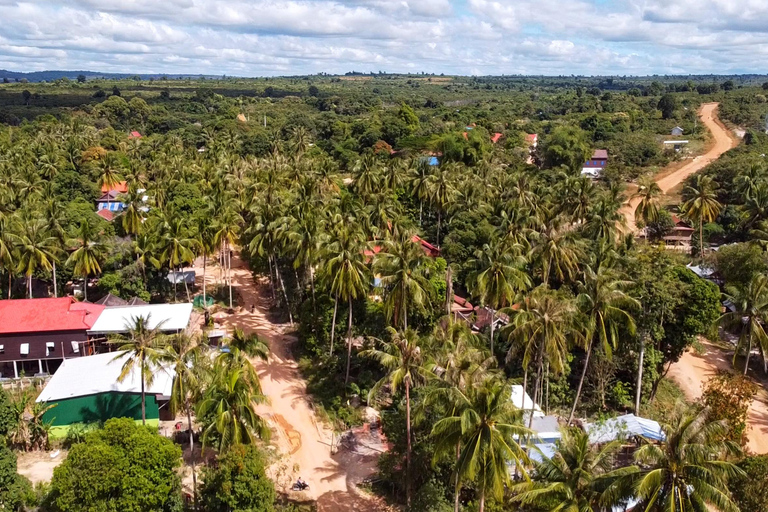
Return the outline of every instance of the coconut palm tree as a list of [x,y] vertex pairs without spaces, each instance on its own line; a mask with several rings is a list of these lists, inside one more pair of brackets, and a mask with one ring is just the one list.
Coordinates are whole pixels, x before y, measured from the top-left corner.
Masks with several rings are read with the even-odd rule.
[[560,282],[573,280],[579,266],[579,261],[583,256],[580,241],[575,238],[574,233],[568,226],[564,225],[562,217],[557,217],[547,223],[543,230],[534,235],[533,262],[541,269],[542,283],[549,284],[550,278],[554,275]]
[[[185,227],[184,219],[180,216],[166,213],[160,225],[159,242],[161,249],[158,260],[162,264],[167,265],[172,272],[174,285],[174,300],[176,296],[177,274],[177,269],[183,265],[192,263],[194,259],[195,240],[189,236],[188,231]],[[188,301],[190,301],[188,286],[185,278],[184,282]]]
[[239,239],[240,227],[242,223],[242,219],[238,213],[232,208],[226,208],[218,217],[215,223],[216,234],[215,235],[216,240],[223,245],[227,268],[226,272],[229,291],[229,304],[230,310],[233,306],[232,291],[231,264],[231,253]]
[[190,454],[192,469],[193,497],[196,503],[197,476],[195,466],[194,435],[192,416],[195,402],[201,397],[204,381],[201,371],[205,368],[203,356],[203,345],[199,336],[189,336],[183,332],[173,337],[160,353],[159,360],[173,369],[175,375],[169,404],[171,411],[174,416],[180,411],[187,415]]
[[107,248],[105,244],[100,241],[90,225],[86,220],[80,223],[76,238],[69,241],[69,245],[75,248],[67,260],[67,265],[73,265],[73,274],[83,278],[83,291],[85,300],[87,300],[87,295],[88,279],[90,275],[98,275],[101,271],[101,265],[106,256]]
[[747,374],[749,366],[749,361],[752,349],[755,344],[759,347],[765,367],[768,354],[768,336],[764,327],[768,321],[768,276],[757,273],[745,288],[730,286],[726,287],[726,299],[734,306],[734,311],[724,314],[721,318],[721,323],[724,327],[738,330],[739,336],[733,359],[734,366],[739,353],[743,350],[745,351],[745,361],[743,373]]
[[635,223],[639,226],[645,226],[659,220],[659,198],[662,192],[658,184],[650,177],[639,179],[637,191],[633,194],[632,199],[640,199],[634,211]]
[[608,487],[619,479],[637,471],[635,466],[614,469],[615,456],[620,447],[620,442],[616,441],[599,446],[590,443],[588,434],[580,429],[565,429],[561,439],[558,443],[558,450],[552,457],[542,456],[540,462],[535,464],[535,475],[534,480],[513,485],[511,489],[513,495],[511,501],[543,511],[601,512],[617,504],[607,504],[603,498],[603,493]]
[[143,192],[139,192],[136,184],[132,183],[129,187],[128,193],[124,196],[121,196],[123,201],[126,205],[125,209],[120,214],[123,228],[125,232],[131,235],[138,235],[141,231],[146,216],[143,207]]
[[522,411],[514,407],[510,399],[511,389],[496,379],[487,379],[481,384],[469,387],[466,391],[455,390],[452,409],[447,417],[440,419],[432,428],[432,435],[436,442],[436,453],[454,453],[457,445],[461,446],[456,466],[457,481],[456,492],[458,493],[463,482],[473,481],[479,494],[479,511],[484,512],[486,497],[491,496],[501,500],[505,486],[510,485],[509,463],[513,463],[518,467],[529,464],[529,459],[518,442],[525,436],[531,435],[531,431],[522,425]]
[[427,275],[427,258],[420,244],[414,242],[411,234],[406,232],[395,238],[383,242],[383,251],[376,255],[373,266],[373,274],[380,276],[381,286],[384,291],[384,306],[388,321],[393,321],[395,326],[401,325],[404,330],[408,329],[408,310],[424,311],[424,304],[434,292],[434,288]]
[[430,187],[430,175],[431,171],[428,160],[424,158],[413,160],[410,175],[410,187],[414,196],[419,202],[419,225],[422,226],[423,210],[423,203],[429,199]]
[[146,424],[146,386],[151,386],[158,371],[164,371],[158,364],[163,354],[163,349],[166,344],[166,338],[161,331],[163,321],[153,325],[150,313],[146,317],[142,316],[132,317],[125,325],[125,334],[119,334],[110,339],[110,343],[114,344],[118,353],[114,359],[115,361],[125,359],[117,381],[122,382],[127,378],[132,377],[137,370],[140,381],[142,424]]
[[617,347],[619,327],[624,325],[632,336],[635,330],[635,322],[627,309],[634,307],[639,307],[639,302],[627,295],[624,290],[633,284],[629,281],[619,280],[616,272],[608,266],[603,264],[597,267],[596,272],[589,266],[585,267],[583,281],[580,285],[580,292],[577,298],[577,304],[584,317],[584,335],[583,339],[586,343],[586,354],[584,365],[572,408],[568,421],[568,425],[572,422],[581,393],[595,340],[599,343],[605,355],[610,358],[613,350]]
[[[532,362],[535,366],[536,374],[534,385],[532,409],[537,401],[539,388],[545,363],[556,376],[563,371],[568,350],[569,340],[578,335],[572,328],[576,311],[573,302],[560,296],[545,285],[541,285],[520,302],[518,310],[508,312],[512,315],[512,322],[504,328],[512,343],[507,356],[509,362],[517,353],[522,352],[522,364],[525,374],[523,385],[524,393],[527,383],[527,373]],[[532,422],[533,412],[531,410],[529,426]]]
[[529,288],[532,284],[530,277],[524,270],[526,260],[515,247],[511,248],[497,239],[489,244],[485,244],[468,263],[468,267],[472,269],[468,276],[467,286],[472,292],[474,296],[479,297],[483,305],[488,305],[492,311],[490,330],[490,349],[493,356],[494,350],[494,330],[497,310],[509,306],[515,298],[516,294]]
[[411,457],[412,449],[411,426],[411,388],[425,384],[433,376],[431,363],[427,359],[422,351],[418,334],[412,329],[408,329],[402,332],[398,332],[390,326],[387,330],[390,338],[387,342],[380,340],[376,340],[382,345],[382,349],[372,349],[361,352],[361,356],[373,358],[388,372],[371,390],[369,394],[369,401],[374,398],[383,386],[388,386],[392,394],[396,394],[402,385],[405,393],[406,407],[406,476],[407,507],[411,502]]
[[15,237],[11,230],[13,226],[6,216],[0,216],[0,268],[8,272],[8,299],[11,299],[13,273],[15,264],[14,260],[15,244]]
[[252,387],[251,382],[245,376],[243,368],[223,364],[218,358],[213,369],[213,378],[197,408],[197,415],[204,423],[202,439],[203,445],[214,444],[220,454],[233,445],[254,443],[256,436],[268,442],[271,432],[266,422],[255,412],[254,405],[267,403],[266,397]]
[[618,497],[633,496],[640,500],[639,510],[673,512],[705,512],[711,510],[723,512],[740,512],[731,499],[727,484],[730,478],[744,475],[743,471],[729,460],[741,453],[738,444],[730,441],[724,441],[727,430],[727,421],[713,421],[709,419],[708,409],[680,409],[670,423],[661,424],[667,438],[660,444],[646,444],[635,452],[635,460],[641,470],[621,478],[604,492],[602,497],[604,505],[614,502]]
[[55,240],[52,263],[52,269],[54,297],[58,297],[57,267],[58,256],[64,252],[65,242],[65,234],[63,226],[64,221],[63,210],[60,202],[53,198],[50,198],[45,201],[45,210],[44,217],[46,221],[48,231]]
[[457,193],[453,176],[453,171],[454,167],[449,164],[437,166],[429,176],[429,200],[431,204],[437,212],[437,232],[436,245],[440,247],[440,238],[442,222],[447,210]]
[[[326,250],[326,272],[330,285],[330,292],[335,298],[337,304],[339,299],[348,303],[347,356],[347,363],[345,385],[349,380],[352,340],[352,304],[355,299],[364,296],[369,287],[370,281],[364,253],[365,244],[360,231],[353,226],[340,225],[334,230],[331,236],[331,241]],[[333,338],[331,338],[331,355],[332,351]]]
[[198,217],[197,228],[195,236],[195,245],[203,259],[203,307],[207,309],[207,278],[207,256],[215,252],[216,242],[216,231],[211,219],[211,215],[203,215]]
[[228,340],[226,345],[231,349],[236,349],[241,351],[249,357],[254,357],[263,360],[267,360],[270,352],[269,346],[255,333],[246,334],[242,329],[235,328],[232,335]]
[[27,281],[28,298],[32,298],[32,276],[38,269],[51,270],[56,250],[56,239],[48,232],[45,220],[25,217],[16,219],[16,227],[10,231],[15,244],[16,262],[16,271],[25,274]]
[[699,231],[700,255],[703,255],[703,225],[707,222],[713,222],[718,216],[722,208],[722,204],[717,200],[716,189],[716,185],[713,179],[709,176],[698,174],[693,177],[692,183],[685,187],[683,193],[683,197],[688,199],[681,205],[681,212],[694,223],[698,223],[699,227]]

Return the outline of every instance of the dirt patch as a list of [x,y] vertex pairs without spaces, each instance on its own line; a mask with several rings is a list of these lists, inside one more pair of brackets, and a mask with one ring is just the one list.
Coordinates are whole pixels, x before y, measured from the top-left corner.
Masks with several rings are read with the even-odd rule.
[[51,452],[42,452],[38,451],[17,453],[17,459],[18,473],[26,477],[34,484],[41,482],[50,482],[53,476],[54,469],[67,457],[67,450],[55,450]]

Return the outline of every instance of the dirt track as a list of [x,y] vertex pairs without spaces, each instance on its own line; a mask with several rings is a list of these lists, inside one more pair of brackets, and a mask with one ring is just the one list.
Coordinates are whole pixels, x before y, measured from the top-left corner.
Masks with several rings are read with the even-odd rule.
[[[719,370],[732,370],[732,353],[729,353],[707,341],[701,340],[706,352],[699,356],[692,350],[687,351],[678,362],[671,367],[668,376],[674,380],[682,389],[688,400],[693,401],[697,400],[702,396],[704,383]],[[761,454],[768,453],[768,393],[762,384],[757,395],[750,408],[748,416],[748,449],[755,454]]]
[[[310,490],[294,497],[299,500],[310,499],[317,500],[318,512],[370,511],[374,512],[380,508],[377,500],[358,491],[355,485],[375,471],[375,457],[366,458],[344,453],[330,454],[331,430],[318,423],[307,394],[305,381],[300,376],[297,363],[291,357],[287,346],[296,339],[283,333],[289,329],[289,325],[273,323],[268,317],[270,306],[268,286],[255,282],[250,272],[236,255],[232,259],[233,273],[233,289],[241,298],[242,308],[221,320],[228,331],[236,327],[243,329],[246,333],[255,332],[270,345],[271,353],[268,361],[254,361],[264,394],[269,398],[270,404],[261,406],[256,410],[269,422],[274,434],[272,442],[284,457],[282,464],[287,474],[278,483],[278,490],[282,481],[293,482],[300,476],[309,484]],[[219,274],[219,269],[208,267],[207,282],[212,285]],[[202,284],[202,262],[194,268],[198,274],[198,285]],[[253,304],[254,312],[250,312]]]
[[[706,127],[710,130],[713,140],[708,150],[705,154],[695,157],[688,163],[673,172],[666,174],[662,170],[660,174],[664,176],[656,181],[663,194],[667,194],[691,175],[701,170],[712,162],[716,160],[724,153],[737,145],[738,141],[719,120],[717,113],[718,103],[708,103],[702,105],[699,111],[699,117]],[[638,197],[627,202],[621,210],[627,221],[628,229],[636,230],[634,212],[640,201]]]

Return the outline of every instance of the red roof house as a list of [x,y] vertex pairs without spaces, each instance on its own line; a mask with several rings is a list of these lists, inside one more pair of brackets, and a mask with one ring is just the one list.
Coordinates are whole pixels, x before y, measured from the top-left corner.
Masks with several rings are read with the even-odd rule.
[[118,194],[124,194],[128,192],[128,186],[126,181],[122,181],[117,184],[111,187],[105,186],[107,185],[102,186],[101,191],[105,194],[109,192],[115,192]]
[[491,138],[491,142],[495,144],[496,143],[502,138],[503,134],[501,133],[494,133]]
[[131,131],[129,135],[129,138],[134,139],[138,139],[142,138],[142,135],[137,131]]
[[526,134],[526,140],[528,143],[530,147],[536,147],[538,142],[538,135],[536,134]]
[[0,377],[17,377],[21,374],[34,375],[54,372],[65,358],[77,357],[84,354],[84,344],[88,339],[87,331],[92,327],[103,310],[105,306],[75,301],[71,296],[60,298],[45,298],[5,300],[0,305]]
[[113,218],[114,220],[115,213],[107,209],[101,209],[96,212],[96,214],[108,222],[112,222]]

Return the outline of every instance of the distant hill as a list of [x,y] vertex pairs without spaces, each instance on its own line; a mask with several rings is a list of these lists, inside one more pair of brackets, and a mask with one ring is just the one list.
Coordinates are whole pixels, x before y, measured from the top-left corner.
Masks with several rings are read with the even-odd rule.
[[11,81],[15,81],[25,79],[30,82],[52,81],[63,78],[67,78],[71,80],[76,80],[79,75],[84,75],[87,80],[100,79],[111,79],[113,80],[126,79],[138,76],[143,80],[167,78],[168,79],[179,79],[183,78],[196,79],[205,78],[209,79],[214,78],[221,78],[221,75],[165,74],[140,74],[118,73],[107,73],[91,71],[75,70],[70,71],[58,70],[51,70],[31,72],[19,72],[0,69],[0,82],[4,77]]

